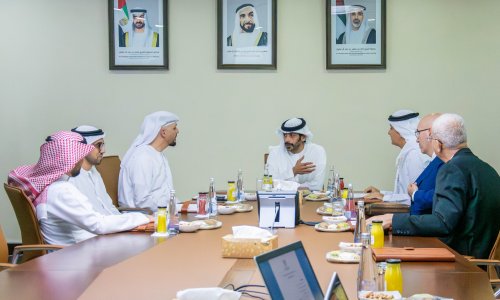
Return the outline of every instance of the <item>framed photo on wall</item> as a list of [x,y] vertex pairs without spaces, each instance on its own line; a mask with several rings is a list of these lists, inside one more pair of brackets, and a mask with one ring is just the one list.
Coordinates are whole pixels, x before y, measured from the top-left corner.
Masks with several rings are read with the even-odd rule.
[[276,28],[277,0],[218,0],[218,11],[217,15],[218,31],[217,33],[218,53],[217,61],[218,69],[277,69],[276,56],[276,46],[277,30]]
[[386,69],[386,39],[385,24],[386,0],[326,0],[326,30],[327,34],[326,41],[327,48],[326,55],[326,69]]
[[168,43],[167,12],[168,0],[108,0],[109,44],[109,69],[114,70],[136,70],[159,69],[168,69]]

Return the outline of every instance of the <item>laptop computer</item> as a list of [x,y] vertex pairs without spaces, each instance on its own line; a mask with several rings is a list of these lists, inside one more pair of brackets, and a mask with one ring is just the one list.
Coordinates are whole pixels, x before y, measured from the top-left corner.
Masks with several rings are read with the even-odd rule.
[[347,296],[338,276],[334,271],[325,295],[322,291],[316,276],[313,270],[302,243],[299,241],[255,257],[253,257],[258,266],[267,288],[270,295],[273,300],[280,299],[293,300],[308,299],[323,300],[321,299],[336,300],[348,300]]

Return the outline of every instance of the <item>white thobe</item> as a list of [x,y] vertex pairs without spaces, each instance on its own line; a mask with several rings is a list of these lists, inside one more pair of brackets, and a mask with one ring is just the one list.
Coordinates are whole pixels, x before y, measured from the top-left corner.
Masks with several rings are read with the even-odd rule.
[[431,159],[428,155],[422,153],[419,148],[418,144],[415,142],[406,142],[396,160],[396,174],[394,187],[394,191],[381,191],[384,195],[383,201],[402,201],[407,204],[410,204],[411,199],[407,192],[408,185],[415,182],[415,181],[429,163]]
[[[267,161],[269,174],[273,176],[274,179],[294,181],[298,183],[303,187],[307,187],[311,190],[321,190],[323,187],[326,164],[326,152],[322,146],[312,143],[305,143],[303,151],[297,154],[293,154],[286,150],[284,144],[269,147],[269,155]],[[304,156],[303,163],[307,162],[311,162],[316,165],[315,171],[308,174],[300,174],[294,175],[293,168],[297,161],[297,160]]]
[[94,210],[87,197],[78,190],[73,184],[68,181],[69,177],[65,175],[47,187],[47,201],[46,205],[47,213],[47,218],[43,218],[39,220],[43,237],[48,244],[52,244],[67,245],[76,243],[92,237],[98,234],[106,234],[129,230],[149,222],[149,218],[145,215],[140,213],[132,213],[116,215],[104,215]]
[[85,195],[96,211],[104,215],[120,214],[117,208],[113,205],[112,200],[108,194],[101,176],[95,167],[93,166],[88,172],[82,168],[79,175],[75,177],[72,177],[68,180],[75,185],[79,191]]
[[149,145],[143,145],[137,147],[133,154],[121,168],[119,179],[119,202],[121,206],[135,208],[150,208],[153,212],[157,210],[158,205],[166,206],[170,197],[170,190],[174,190],[172,176],[168,162],[164,155]]

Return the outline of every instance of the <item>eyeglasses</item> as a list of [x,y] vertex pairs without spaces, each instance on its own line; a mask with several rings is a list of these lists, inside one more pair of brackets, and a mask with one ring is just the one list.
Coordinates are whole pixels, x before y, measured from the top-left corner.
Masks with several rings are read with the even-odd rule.
[[95,148],[96,148],[101,151],[105,148],[105,143],[103,142],[99,142],[95,144],[93,144]]
[[420,133],[424,131],[430,130],[430,128],[425,128],[427,129],[418,130],[417,129],[414,133],[417,138],[418,138]]

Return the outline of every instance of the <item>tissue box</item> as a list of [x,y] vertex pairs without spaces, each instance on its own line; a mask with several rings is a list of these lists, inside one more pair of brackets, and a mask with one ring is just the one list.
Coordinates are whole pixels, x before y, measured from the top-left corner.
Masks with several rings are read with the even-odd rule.
[[243,238],[234,238],[232,234],[227,235],[222,237],[222,257],[229,258],[252,258],[255,256],[274,249],[278,248],[278,239],[277,235],[273,235],[272,237],[268,239],[267,238],[265,242],[261,242],[261,239]]

